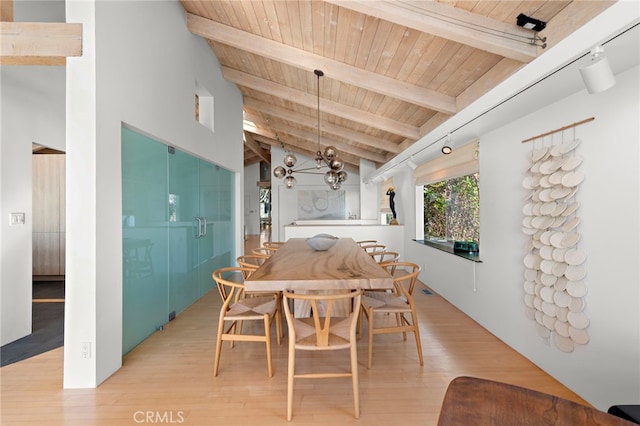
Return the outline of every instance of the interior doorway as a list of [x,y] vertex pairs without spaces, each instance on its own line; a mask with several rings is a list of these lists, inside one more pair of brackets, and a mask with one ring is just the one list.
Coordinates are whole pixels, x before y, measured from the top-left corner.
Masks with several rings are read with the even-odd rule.
[[65,251],[66,243],[65,214],[66,156],[64,152],[32,143],[32,301],[32,330],[31,334],[3,346],[0,350],[2,367],[62,346],[64,342],[65,265]]
[[262,232],[267,228],[271,228],[271,187],[261,187],[260,190],[259,200],[260,220],[260,231]]
[[64,280],[65,272],[65,263],[66,231],[65,227],[66,177],[66,156],[64,152],[39,145],[33,143],[32,152],[32,273],[33,281],[57,281]]

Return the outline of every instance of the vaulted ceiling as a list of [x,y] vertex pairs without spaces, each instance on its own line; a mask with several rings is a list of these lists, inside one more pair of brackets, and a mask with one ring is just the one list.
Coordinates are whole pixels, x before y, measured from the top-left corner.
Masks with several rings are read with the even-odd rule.
[[[270,160],[270,146],[277,146],[312,158],[318,148],[318,109],[320,113],[321,146],[335,145],[348,168],[357,169],[361,158],[380,165],[385,163],[610,6],[613,1],[516,1],[512,0],[494,1],[385,1],[299,0],[293,1],[183,0],[188,30],[206,39],[222,67],[224,78],[238,86],[243,95],[244,121],[245,165]],[[547,23],[546,28],[538,32],[515,25],[519,13]],[[313,72],[318,68],[325,73],[319,80]],[[279,166],[282,159],[273,160]]]
[[[270,162],[270,146],[313,157],[318,149],[318,124],[320,120],[321,146],[335,145],[348,169],[358,169],[360,158],[382,165],[459,112],[521,68],[550,49],[615,2],[611,0],[597,1],[565,0],[382,1],[370,0],[254,0],[180,0],[186,13],[186,25],[191,32],[206,39],[221,65],[224,78],[238,86],[243,96],[245,165],[262,161]],[[2,42],[1,65],[64,65],[67,57],[81,55],[82,29],[81,24],[13,22],[13,0],[1,0],[0,5],[0,38]],[[520,14],[545,22],[547,28],[538,32],[515,25]],[[325,75],[318,80],[313,72],[321,69]]]

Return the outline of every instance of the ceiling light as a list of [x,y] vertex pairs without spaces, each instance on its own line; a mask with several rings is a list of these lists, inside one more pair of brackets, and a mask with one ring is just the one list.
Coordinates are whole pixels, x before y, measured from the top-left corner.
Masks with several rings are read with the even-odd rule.
[[[324,174],[324,181],[331,189],[336,190],[340,189],[342,182],[347,180],[347,173],[343,171],[344,163],[338,156],[337,149],[332,146],[328,146],[322,151],[320,141],[321,137],[320,118],[320,77],[324,76],[323,71],[317,69],[313,71],[317,78],[317,132],[318,150],[314,159],[315,165],[311,167],[300,168],[294,169],[297,160],[294,154],[288,153],[283,160],[286,167],[279,166],[274,169],[274,176],[278,178],[284,178],[285,184],[288,188],[293,188],[296,184],[296,179],[292,173],[320,174]],[[326,166],[329,170],[325,172],[319,171]]]
[[588,93],[593,94],[602,92],[610,88],[615,85],[616,81],[607,59],[604,55],[604,48],[601,46],[596,46],[591,52],[591,64],[580,69],[581,76],[587,89]]
[[532,30],[538,32],[546,28],[546,22],[529,17],[521,13],[517,16],[516,21],[517,25],[526,29]]
[[453,150],[451,142],[451,134],[448,134],[447,137],[443,143],[443,145],[441,149],[441,152],[446,155],[447,155],[451,154]]

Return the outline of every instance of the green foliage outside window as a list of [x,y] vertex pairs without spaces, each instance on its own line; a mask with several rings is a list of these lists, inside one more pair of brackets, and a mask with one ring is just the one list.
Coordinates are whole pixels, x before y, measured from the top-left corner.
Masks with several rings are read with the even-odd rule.
[[451,241],[472,241],[479,242],[479,173],[464,176],[423,186],[424,196],[424,231],[425,237],[444,239]]

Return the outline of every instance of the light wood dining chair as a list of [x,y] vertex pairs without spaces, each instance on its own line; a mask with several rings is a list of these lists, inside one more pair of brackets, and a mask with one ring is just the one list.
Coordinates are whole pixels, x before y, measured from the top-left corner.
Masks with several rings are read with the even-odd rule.
[[[394,292],[365,291],[362,300],[361,315],[367,316],[368,324],[368,368],[372,367],[373,341],[373,336],[377,334],[403,333],[403,340],[406,340],[406,332],[414,332],[420,365],[423,366],[423,357],[416,310],[412,295],[421,269],[420,265],[409,262],[395,262],[384,265],[388,271],[394,270]],[[390,319],[387,314],[394,314],[396,318],[395,325],[389,323]],[[376,319],[383,323],[380,327],[376,328]],[[379,316],[375,314],[385,314],[384,317]],[[362,326],[362,317],[359,325]]]
[[376,262],[382,266],[388,263],[398,262],[400,256],[398,252],[383,250],[377,251],[369,252],[369,254]]
[[281,247],[284,243],[285,242],[273,241],[267,241],[262,244],[263,247],[272,249],[276,249],[276,250]]
[[[386,267],[387,265],[398,262],[400,256],[398,252],[382,250],[380,251],[375,251],[368,253],[380,266],[384,268],[393,276],[395,273],[395,266],[388,269]],[[390,292],[396,290],[382,289],[366,291],[383,291]]]
[[361,245],[361,248],[366,252],[370,254],[371,253],[378,251],[382,251],[386,250],[386,246],[382,244],[369,244],[367,245]]
[[[220,312],[216,340],[216,347],[214,365],[214,376],[218,375],[219,366],[223,341],[230,341],[232,349],[234,341],[262,342],[266,343],[266,349],[268,372],[269,377],[273,376],[271,349],[271,334],[270,329],[274,319],[276,319],[277,339],[279,345],[281,341],[281,323],[278,319],[279,304],[277,298],[273,295],[257,297],[244,297],[244,274],[249,273],[246,268],[238,267],[225,267],[216,270],[212,274],[223,302]],[[242,334],[242,326],[245,321],[262,321],[264,326],[264,334]],[[225,329],[226,324],[230,325]]]
[[260,247],[256,248],[252,248],[252,254],[268,258],[276,252],[277,252],[277,249],[273,248],[265,247]]
[[[260,267],[268,258],[263,256],[255,255],[242,255],[237,257],[236,261],[242,269],[243,278],[246,279],[250,277],[252,273]],[[283,330],[282,325],[283,321],[282,300],[282,292],[278,291],[276,292],[268,291],[266,292],[255,292],[245,293],[244,296],[247,297],[274,296],[278,301],[278,315],[276,319],[279,323],[278,329],[280,330],[280,338],[283,338]]]
[[251,254],[244,255],[238,256],[236,260],[239,266],[243,268],[243,274],[245,279],[247,278],[265,262],[268,257],[266,257],[261,255]]
[[[307,292],[303,294],[287,291],[283,292],[285,316],[287,320],[289,341],[288,366],[287,419],[292,420],[294,380],[302,378],[315,379],[347,377],[351,377],[354,402],[354,418],[359,418],[360,409],[359,404],[358,366],[357,355],[356,328],[361,303],[362,290],[346,292],[314,294]],[[328,351],[348,349],[350,354],[350,371],[296,372],[296,350],[313,351]],[[295,318],[291,311],[289,301],[309,301],[311,308],[311,318]],[[344,316],[336,314],[336,306],[345,301],[352,303],[353,309]]]

